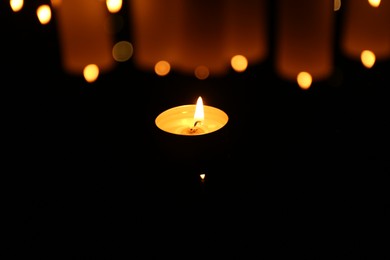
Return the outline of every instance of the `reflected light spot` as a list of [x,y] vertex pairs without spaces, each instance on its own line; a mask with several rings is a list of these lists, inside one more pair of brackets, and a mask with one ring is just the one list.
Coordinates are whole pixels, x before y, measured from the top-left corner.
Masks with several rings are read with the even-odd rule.
[[248,65],[248,62],[246,58],[242,55],[235,55],[231,60],[231,65],[234,70],[238,72],[242,72],[245,71]]
[[96,80],[98,77],[99,73],[99,69],[97,65],[93,64],[88,64],[84,69],[83,74],[86,81],[90,83],[96,81]]
[[38,7],[36,13],[39,20],[41,24],[48,24],[50,22],[51,18],[51,10],[49,5],[42,5]]
[[310,87],[312,83],[312,76],[307,72],[300,72],[297,77],[297,82],[300,88],[305,90],[310,88]]
[[341,0],[334,0],[334,11],[336,11],[340,10],[341,6]]
[[122,0],[106,0],[106,4],[107,8],[110,13],[115,13],[119,12],[122,7]]
[[10,0],[10,6],[13,11],[16,12],[20,11],[23,7],[24,5],[24,1],[22,0]]
[[368,2],[371,6],[376,8],[377,6],[378,8],[381,2],[381,0],[368,0]]
[[195,69],[194,73],[196,78],[201,79],[199,80],[203,80],[207,78],[208,78],[209,74],[209,69],[205,66],[199,66]]
[[118,61],[119,62],[124,62],[128,60],[132,57],[133,53],[133,47],[131,43],[127,41],[120,41],[115,44],[113,48],[112,53],[114,60]]
[[160,76],[165,76],[169,73],[171,68],[169,62],[165,61],[160,61],[156,63],[154,67],[155,73]]
[[367,50],[363,50],[361,54],[361,61],[363,65],[367,68],[372,68],[375,63],[376,59],[375,54],[371,51]]

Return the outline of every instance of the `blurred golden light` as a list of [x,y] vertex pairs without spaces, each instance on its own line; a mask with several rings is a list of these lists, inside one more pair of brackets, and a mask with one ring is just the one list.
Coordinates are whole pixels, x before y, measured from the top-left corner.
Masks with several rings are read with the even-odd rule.
[[381,0],[368,0],[369,4],[373,7],[379,7],[379,6],[381,2]]
[[24,0],[10,0],[10,6],[13,11],[16,12],[20,11],[23,8],[24,4]]
[[83,73],[85,80],[89,83],[96,81],[96,80],[98,77],[99,73],[99,69],[97,65],[95,64],[89,64],[84,68]]
[[390,1],[382,1],[379,7],[379,3],[377,1],[378,7],[374,8],[368,4],[367,0],[354,0],[345,2],[345,12],[341,29],[341,41],[340,43],[342,52],[347,56],[357,61],[361,61],[361,56],[363,51],[368,50],[375,54],[375,59],[378,60],[390,59],[390,22],[389,18],[390,14]]
[[136,51],[134,55],[134,63],[139,69],[151,70],[159,60],[165,60],[169,62],[174,70],[180,73],[190,75],[194,73],[197,78],[202,79],[212,76],[225,76],[229,71],[231,58],[238,53],[244,55],[250,64],[263,61],[268,53],[268,43],[266,39],[267,23],[266,0],[248,1],[192,1],[172,0],[168,1],[154,0],[134,0],[129,3],[129,8],[133,37],[133,44]]
[[375,63],[376,59],[375,55],[372,51],[368,50],[364,50],[361,54],[361,61],[363,65],[367,68],[372,68]]
[[295,81],[299,72],[304,71],[310,71],[311,76],[318,80],[322,80],[328,78],[333,72],[333,56],[334,51],[333,47],[334,29],[334,7],[332,2],[326,1],[300,0],[298,1],[280,0],[281,4],[277,5],[277,11],[278,19],[276,20],[275,63],[276,72],[282,77],[290,81]]
[[160,76],[165,76],[169,73],[171,68],[169,63],[166,61],[161,61],[157,62],[154,69],[156,74]]
[[110,14],[107,9],[104,1],[88,0],[67,0],[58,2],[53,10],[57,19],[59,41],[62,65],[65,71],[71,74],[82,75],[84,68],[89,64],[96,64],[101,72],[111,71],[116,64],[113,55],[113,49],[114,43],[112,31],[106,29],[112,27],[106,23],[111,21],[109,17]]
[[[250,65],[264,61],[268,54],[268,0],[248,1],[230,0],[232,1],[133,0],[128,3],[129,22],[132,42],[125,40],[114,43],[125,24],[123,15],[110,15],[121,11],[124,0],[46,0],[52,5],[35,3],[37,17],[41,24],[48,24],[54,17],[57,28],[61,63],[65,71],[72,74],[81,75],[88,64],[96,64],[100,73],[112,70],[117,62],[126,62],[132,58],[137,69],[153,71],[160,76],[168,75],[173,69],[179,73],[193,75],[198,79],[203,80],[213,76],[225,76],[229,71],[240,72],[246,71]],[[292,82],[298,81],[299,86],[304,89],[311,87],[313,79],[318,80],[326,79],[334,73],[333,64],[334,60],[335,12],[343,8],[342,19],[340,25],[340,49],[345,55],[370,68],[378,61],[390,58],[390,36],[389,29],[390,1],[372,0],[343,1],[343,7],[341,0],[325,1],[301,0],[280,0],[271,14],[276,16],[274,27],[275,32],[273,64],[278,75]],[[16,13],[24,7],[24,0],[9,0],[10,7]],[[300,74],[309,70],[310,74]]]
[[248,60],[242,55],[235,55],[231,60],[231,65],[234,70],[238,72],[242,72],[246,70],[248,65]]
[[120,11],[122,7],[122,0],[106,0],[106,4],[107,8],[110,13],[116,13]]
[[312,77],[310,73],[306,72],[300,72],[297,76],[297,82],[300,88],[305,90],[310,88],[310,87],[312,83]]
[[41,24],[48,24],[50,22],[52,14],[51,13],[51,9],[49,5],[42,5],[38,7],[36,13],[39,20]]

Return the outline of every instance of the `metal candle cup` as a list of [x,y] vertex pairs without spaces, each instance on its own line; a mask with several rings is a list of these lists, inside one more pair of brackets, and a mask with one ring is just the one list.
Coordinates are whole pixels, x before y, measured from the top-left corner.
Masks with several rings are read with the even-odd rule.
[[[227,142],[226,135],[226,131],[220,131],[227,123],[229,119],[228,115],[223,110],[202,104],[200,96],[196,105],[185,105],[174,107],[163,112],[158,115],[155,120],[156,126],[163,132],[157,135],[160,141],[161,147],[161,156],[174,159],[182,158],[186,160],[201,161],[207,160],[211,158],[218,158],[226,151],[225,147]],[[201,111],[202,116],[197,112]]]
[[193,116],[195,111],[195,105],[184,105],[169,109],[163,112],[156,118],[155,122],[158,127],[162,130],[169,133],[174,134],[188,136],[194,136],[206,134],[211,133],[218,130],[224,126],[228,122],[228,117],[225,112],[217,108],[208,106],[204,106],[205,118],[203,122],[196,121]]

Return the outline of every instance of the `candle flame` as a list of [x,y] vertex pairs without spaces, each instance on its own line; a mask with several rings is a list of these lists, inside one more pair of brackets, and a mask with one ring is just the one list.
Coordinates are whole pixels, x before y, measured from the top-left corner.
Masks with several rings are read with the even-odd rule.
[[204,112],[203,101],[200,95],[197,101],[194,116],[194,121],[197,122],[202,122],[204,119]]

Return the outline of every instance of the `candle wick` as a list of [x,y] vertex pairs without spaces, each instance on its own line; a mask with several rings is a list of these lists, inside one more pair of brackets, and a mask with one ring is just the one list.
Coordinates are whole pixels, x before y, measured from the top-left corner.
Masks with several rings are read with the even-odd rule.
[[195,128],[196,126],[196,125],[201,123],[201,121],[197,120],[199,121],[195,121],[194,126]]
[[201,124],[201,121],[197,120],[199,121],[195,121],[194,126],[190,128],[190,132],[193,133],[195,133],[196,132],[198,128],[195,127],[199,124]]

